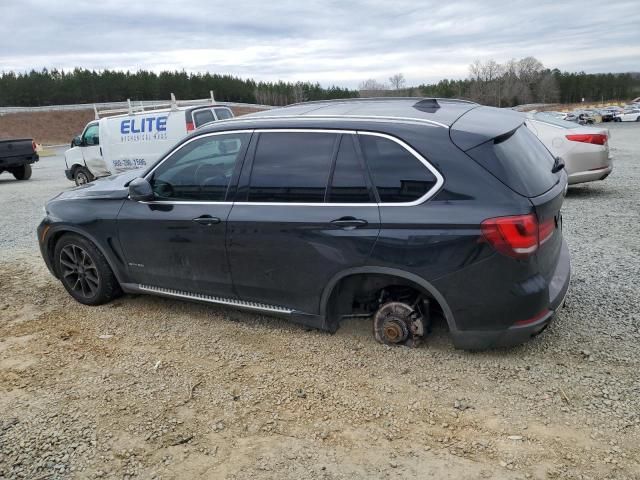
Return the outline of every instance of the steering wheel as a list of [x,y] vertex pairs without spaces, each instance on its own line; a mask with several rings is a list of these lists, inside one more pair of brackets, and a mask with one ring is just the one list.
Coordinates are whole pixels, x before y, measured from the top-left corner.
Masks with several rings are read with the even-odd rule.
[[156,195],[160,197],[170,198],[174,196],[174,189],[172,185],[167,182],[162,180],[154,179],[153,184],[153,190]]

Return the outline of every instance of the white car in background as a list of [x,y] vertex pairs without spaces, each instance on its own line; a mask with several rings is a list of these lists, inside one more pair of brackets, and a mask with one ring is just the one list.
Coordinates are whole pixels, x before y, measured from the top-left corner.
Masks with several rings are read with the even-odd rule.
[[608,143],[609,133],[606,128],[584,126],[558,119],[542,112],[527,115],[526,125],[542,142],[554,156],[559,157],[564,162],[569,184],[574,184],[599,180],[603,180],[611,173],[613,166],[609,154],[609,148]]
[[614,118],[614,121],[620,122],[625,121],[631,121],[640,122],[640,107],[636,108],[625,110],[621,113],[617,114]]

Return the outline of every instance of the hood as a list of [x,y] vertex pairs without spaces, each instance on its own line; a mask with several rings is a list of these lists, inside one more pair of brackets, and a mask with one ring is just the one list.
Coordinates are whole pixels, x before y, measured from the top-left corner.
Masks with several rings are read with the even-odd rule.
[[128,185],[131,180],[140,176],[142,172],[139,170],[132,170],[115,175],[99,178],[87,184],[79,186],[58,195],[55,199],[60,200],[78,198],[108,198],[113,199],[126,198],[128,195]]

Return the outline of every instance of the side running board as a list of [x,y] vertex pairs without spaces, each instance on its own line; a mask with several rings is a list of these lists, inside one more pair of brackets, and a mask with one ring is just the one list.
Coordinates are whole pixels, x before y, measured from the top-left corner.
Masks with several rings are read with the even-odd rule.
[[159,287],[139,284],[138,286],[139,290],[162,295],[212,303],[269,312],[291,314],[293,310],[285,307],[241,300],[187,292]]

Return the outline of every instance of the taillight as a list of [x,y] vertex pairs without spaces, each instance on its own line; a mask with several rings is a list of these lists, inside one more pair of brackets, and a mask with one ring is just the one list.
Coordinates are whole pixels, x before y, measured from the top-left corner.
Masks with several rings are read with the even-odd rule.
[[191,131],[195,130],[195,128],[194,123],[190,122],[187,122],[186,124],[187,132],[191,132]]
[[607,134],[571,134],[566,136],[566,138],[571,141],[600,145],[604,145],[607,141]]
[[555,218],[551,218],[546,220],[539,224],[539,245],[541,245],[551,238],[556,228]]
[[33,139],[32,142],[32,148],[35,153],[37,150],[37,146],[35,141]]
[[526,258],[535,253],[540,245],[550,239],[555,230],[555,219],[551,218],[539,224],[537,217],[533,214],[520,215],[491,218],[483,221],[481,227],[484,238],[499,252],[513,258]]

